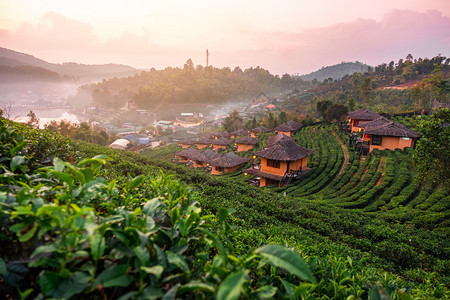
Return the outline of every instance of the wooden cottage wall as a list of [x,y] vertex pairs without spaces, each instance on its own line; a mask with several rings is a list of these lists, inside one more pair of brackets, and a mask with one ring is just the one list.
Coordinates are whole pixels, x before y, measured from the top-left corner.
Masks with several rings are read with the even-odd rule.
[[283,161],[280,161],[280,168],[274,168],[267,165],[267,159],[265,158],[261,158],[261,171],[282,176],[284,176],[285,173],[287,169],[287,162]]
[[224,149],[227,147],[223,145],[213,145],[213,150],[217,152],[219,148],[220,149]]
[[403,149],[407,147],[413,147],[414,143],[414,139],[413,138],[409,138],[409,140],[404,140],[400,137],[382,136],[381,141],[381,145],[373,145],[372,142],[372,137],[370,137],[370,150],[368,151],[372,152],[374,148],[375,149],[384,150],[384,149],[395,150],[396,148]]
[[254,148],[254,145],[247,145],[241,144],[237,144],[237,151],[239,152],[243,152],[251,150]]

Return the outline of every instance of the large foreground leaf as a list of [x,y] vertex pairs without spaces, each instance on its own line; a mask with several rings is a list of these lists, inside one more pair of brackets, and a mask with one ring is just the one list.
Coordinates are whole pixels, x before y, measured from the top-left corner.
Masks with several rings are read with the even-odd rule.
[[301,257],[297,253],[293,252],[282,246],[278,245],[265,245],[265,246],[258,248],[255,252],[267,258],[270,264],[284,269],[290,273],[295,275],[301,279],[316,283],[316,281],[311,272],[309,268]]

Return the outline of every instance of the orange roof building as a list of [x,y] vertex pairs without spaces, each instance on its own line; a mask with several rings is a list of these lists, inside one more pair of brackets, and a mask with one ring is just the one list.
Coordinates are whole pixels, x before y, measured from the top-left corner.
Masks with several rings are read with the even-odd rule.
[[283,186],[285,179],[289,176],[293,176],[298,173],[307,169],[307,157],[316,151],[314,150],[306,149],[296,144],[294,140],[284,135],[285,137],[282,136],[278,142],[276,142],[264,150],[253,153],[257,156],[261,157],[261,166],[260,170],[250,168],[243,171],[250,174],[260,177],[260,187],[268,185],[274,185]]
[[359,126],[360,122],[365,122],[372,121],[381,117],[382,117],[380,114],[370,111],[364,108],[362,108],[362,109],[354,111],[348,113],[348,120],[351,126],[351,132],[358,132],[362,130]]
[[211,168],[212,166],[211,173],[213,175],[219,175],[223,173],[231,173],[235,171],[241,167],[250,160],[247,158],[242,157],[238,156],[233,152],[228,152],[216,158],[211,161]]
[[303,125],[292,120],[289,121],[275,128],[275,131],[279,134],[285,134],[286,136],[290,136],[293,134],[302,127],[303,127]]

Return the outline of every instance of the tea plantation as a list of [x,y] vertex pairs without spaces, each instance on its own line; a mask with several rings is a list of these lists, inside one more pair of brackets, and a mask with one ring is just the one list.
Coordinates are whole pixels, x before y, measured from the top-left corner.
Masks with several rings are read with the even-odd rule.
[[413,151],[378,151],[363,158],[350,150],[348,164],[341,170],[345,157],[333,132],[338,134],[336,128],[321,125],[303,128],[295,137],[300,145],[317,150],[309,164],[311,171],[301,179],[281,188],[257,188],[246,183],[247,177],[240,173],[217,177],[171,162],[172,155],[180,149],[174,146],[162,148],[145,155],[111,149],[66,138],[0,119],[0,295],[8,299],[42,299],[47,298],[72,299],[239,299],[440,299],[449,298],[449,199],[447,187],[435,186],[424,190],[414,182],[411,156]]

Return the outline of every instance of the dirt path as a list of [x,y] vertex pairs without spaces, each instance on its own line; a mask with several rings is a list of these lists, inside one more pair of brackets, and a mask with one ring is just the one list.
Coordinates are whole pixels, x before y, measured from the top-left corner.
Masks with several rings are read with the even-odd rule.
[[341,175],[341,174],[344,170],[348,163],[349,159],[349,157],[347,149],[342,141],[338,135],[333,131],[332,130],[332,134],[335,136],[339,143],[343,152],[344,156],[344,162],[337,176]]

